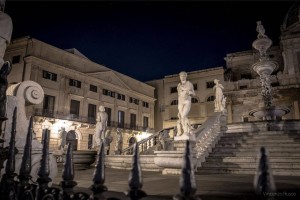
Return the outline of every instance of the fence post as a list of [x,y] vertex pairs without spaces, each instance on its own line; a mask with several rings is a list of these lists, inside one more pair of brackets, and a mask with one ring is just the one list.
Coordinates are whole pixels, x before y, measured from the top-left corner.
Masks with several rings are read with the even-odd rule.
[[128,181],[130,189],[126,192],[125,191],[126,196],[130,197],[131,200],[137,200],[147,196],[147,195],[144,191],[140,190],[142,189],[142,181],[141,168],[139,158],[139,149],[137,143],[135,143],[133,149],[133,158],[132,167],[131,171],[129,175],[129,181]]
[[16,199],[16,183],[14,179],[17,174],[15,172],[15,156],[16,152],[15,145],[16,125],[17,109],[16,107],[15,107],[13,115],[12,127],[11,132],[11,136],[9,146],[8,157],[5,168],[5,174],[3,174],[0,185],[1,191],[1,195],[0,193],[1,199],[17,200]]
[[73,194],[74,196],[73,187],[74,187],[78,184],[77,183],[76,181],[73,181],[74,177],[74,171],[73,160],[72,147],[70,143],[69,142],[68,146],[65,160],[62,177],[63,179],[60,184],[62,188],[61,199],[72,199]]
[[183,165],[181,174],[180,179],[180,194],[175,195],[173,198],[173,200],[200,200],[200,198],[199,197],[195,195],[197,190],[194,172],[194,167],[192,162],[191,153],[191,149],[189,140],[186,141],[185,151],[183,159]]
[[265,147],[261,147],[260,149],[259,158],[257,169],[254,179],[254,189],[256,194],[260,196],[263,196],[267,198],[271,196],[268,195],[268,193],[277,191],[276,190],[276,187],[274,181],[271,169]]
[[90,188],[93,192],[92,198],[96,200],[97,199],[104,199],[103,195],[101,194],[106,191],[107,191],[107,188],[104,184],[105,180],[105,146],[102,140],[98,155],[96,167],[94,171],[93,184]]
[[39,178],[37,179],[38,185],[36,193],[36,199],[38,200],[43,199],[46,195],[48,199],[58,199],[59,197],[59,189],[55,188],[49,188],[48,185],[52,180],[49,176],[50,171],[49,168],[49,146],[50,134],[50,130],[46,129],[43,129],[42,138],[43,147],[42,154],[42,158],[40,162],[41,164],[38,174]]
[[27,134],[26,143],[24,149],[22,161],[20,170],[18,178],[19,178],[20,182],[18,186],[18,199],[25,199],[29,200],[31,199],[33,200],[35,195],[34,194],[36,189],[35,185],[29,183],[30,179],[32,178],[30,174],[31,172],[31,160],[32,146],[32,142],[33,122],[33,118],[31,115],[29,122],[28,132]]

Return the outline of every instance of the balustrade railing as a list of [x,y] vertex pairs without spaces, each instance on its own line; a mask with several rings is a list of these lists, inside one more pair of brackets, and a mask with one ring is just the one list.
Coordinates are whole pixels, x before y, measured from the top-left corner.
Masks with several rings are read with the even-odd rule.
[[[156,133],[136,143],[139,149],[139,152],[145,152],[159,143],[159,134],[161,133],[160,131]],[[121,152],[121,154],[125,155],[129,155],[133,153],[133,151],[134,145],[132,145],[128,147],[123,149]]]

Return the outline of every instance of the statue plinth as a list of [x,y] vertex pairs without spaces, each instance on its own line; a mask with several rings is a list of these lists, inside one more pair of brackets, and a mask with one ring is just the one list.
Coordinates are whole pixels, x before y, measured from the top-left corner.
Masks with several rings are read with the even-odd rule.
[[[178,151],[184,151],[184,150],[186,146],[186,140],[175,140],[175,137],[174,140],[173,145],[175,150]],[[190,145],[192,149],[195,147],[196,141],[195,139],[193,140],[188,140],[190,141]],[[195,138],[195,136],[193,137]]]
[[175,136],[174,139],[174,141],[184,141],[188,140],[191,141],[195,141],[196,139],[194,134],[190,133],[191,134],[183,134],[179,136]]

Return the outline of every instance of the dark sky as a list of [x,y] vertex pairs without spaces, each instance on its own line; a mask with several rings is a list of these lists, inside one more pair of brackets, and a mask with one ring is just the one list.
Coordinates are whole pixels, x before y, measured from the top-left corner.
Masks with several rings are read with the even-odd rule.
[[287,1],[251,1],[247,2],[231,1],[108,1],[85,1],[81,0],[73,1],[41,1],[25,1],[7,0],[5,12],[10,15],[14,23],[13,38],[27,35],[45,42],[62,49],[73,48],[77,49],[91,60],[139,80],[144,81],[162,78],[166,75],[175,74],[183,70],[188,72],[212,67],[225,66],[224,56],[230,53],[252,49],[251,43],[257,38],[256,21],[260,20],[266,29],[266,33],[277,45],[280,34],[280,27],[286,13],[293,2]]

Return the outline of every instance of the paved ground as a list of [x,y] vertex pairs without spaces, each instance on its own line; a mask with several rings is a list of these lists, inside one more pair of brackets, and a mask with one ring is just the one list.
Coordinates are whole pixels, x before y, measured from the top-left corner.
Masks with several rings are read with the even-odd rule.
[[[230,175],[223,175],[217,174],[215,175],[196,175],[197,194],[199,195],[202,200],[243,200],[258,199],[253,196],[253,175],[238,175],[234,174]],[[157,172],[142,172],[143,182],[143,190],[147,193],[148,197],[142,199],[152,200],[156,199],[159,200],[172,199],[172,196],[179,193],[179,176],[175,175],[163,175]],[[105,173],[106,175],[105,184],[110,191],[103,194],[107,197],[111,197],[113,196],[122,199],[127,199],[124,193],[128,188],[128,182],[129,170],[124,170],[110,169],[106,168]],[[300,199],[300,177],[274,176],[277,189],[276,197],[277,200],[284,199]],[[80,191],[91,192],[87,188],[92,185],[92,181],[94,169],[89,169],[85,170],[76,170],[75,175],[75,179],[78,184],[76,190]],[[58,185],[61,180],[61,171],[54,181],[54,185]]]

